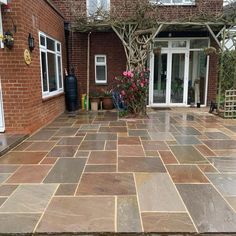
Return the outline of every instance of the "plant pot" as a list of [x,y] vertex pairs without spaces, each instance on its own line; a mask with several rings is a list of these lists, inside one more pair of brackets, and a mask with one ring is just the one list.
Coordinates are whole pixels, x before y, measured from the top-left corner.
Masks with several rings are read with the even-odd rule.
[[108,110],[114,109],[113,108],[113,102],[112,97],[103,97],[102,101],[103,103],[103,109]]
[[200,108],[201,107],[201,103],[197,103],[197,108]]
[[98,103],[96,102],[91,102],[91,110],[94,111],[98,111]]

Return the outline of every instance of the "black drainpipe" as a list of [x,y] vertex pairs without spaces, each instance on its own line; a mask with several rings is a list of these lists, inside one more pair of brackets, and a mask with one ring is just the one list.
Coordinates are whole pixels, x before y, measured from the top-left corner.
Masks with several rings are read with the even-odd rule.
[[70,68],[69,64],[70,66],[69,51],[69,35],[70,37],[69,23],[67,22],[64,23],[65,36],[66,52],[67,69],[68,73],[70,73]]

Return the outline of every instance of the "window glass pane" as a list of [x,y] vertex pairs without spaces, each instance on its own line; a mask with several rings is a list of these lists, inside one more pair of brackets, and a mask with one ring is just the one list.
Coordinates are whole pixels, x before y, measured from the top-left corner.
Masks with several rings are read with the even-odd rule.
[[158,41],[154,43],[154,48],[160,47],[164,47],[167,48],[168,46],[168,41]]
[[108,10],[108,0],[101,0],[101,8],[105,10]]
[[175,48],[179,48],[186,47],[187,43],[186,45],[186,41],[173,41],[172,43],[172,47]]
[[61,50],[60,44],[58,42],[57,44],[57,51],[60,52]]
[[40,38],[40,44],[41,46],[45,46],[45,37],[41,35]]
[[46,58],[46,54],[45,52],[41,52],[41,64],[42,76],[43,82],[42,80],[43,84],[43,92],[49,91],[48,90],[47,77],[47,73]]
[[190,40],[190,49],[195,49],[199,48],[200,49],[209,47],[208,46],[208,39],[192,39],[194,40]]
[[96,80],[99,81],[106,81],[106,66],[96,66]]
[[99,63],[105,63],[105,57],[96,57],[96,61]]
[[98,6],[98,0],[88,0],[88,11],[89,15],[94,15],[92,14],[96,13]]
[[62,80],[61,65],[61,57],[59,56],[57,57],[58,63],[58,72],[59,84],[59,88],[62,88]]
[[52,50],[50,51],[55,51],[55,41],[49,38],[47,38],[47,49]]
[[56,65],[55,54],[47,52],[49,53],[47,53],[48,61],[48,68],[49,84],[49,92],[56,91],[57,89],[56,69]]
[[205,92],[207,77],[206,78],[207,72],[207,55],[202,51],[192,51],[190,52],[189,71],[188,94],[188,104],[196,104],[198,103],[205,104],[206,93]]

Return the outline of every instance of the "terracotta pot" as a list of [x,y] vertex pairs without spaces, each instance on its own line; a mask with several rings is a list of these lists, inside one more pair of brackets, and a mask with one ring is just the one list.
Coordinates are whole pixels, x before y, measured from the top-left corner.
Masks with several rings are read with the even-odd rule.
[[103,106],[103,109],[108,110],[114,109],[113,108],[113,102],[112,97],[103,97],[102,101],[103,103],[102,102]]

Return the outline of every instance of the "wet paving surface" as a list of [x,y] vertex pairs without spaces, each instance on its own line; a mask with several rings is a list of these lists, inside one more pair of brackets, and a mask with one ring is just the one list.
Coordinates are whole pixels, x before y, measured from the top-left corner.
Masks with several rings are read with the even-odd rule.
[[115,233],[229,233],[236,232],[236,120],[225,120],[207,113],[205,109],[173,109],[169,111],[150,111],[147,119],[118,119],[117,112],[80,113],[75,117],[69,117],[64,113],[50,124],[34,134],[12,150],[0,158],[0,233],[87,233],[106,232]]

